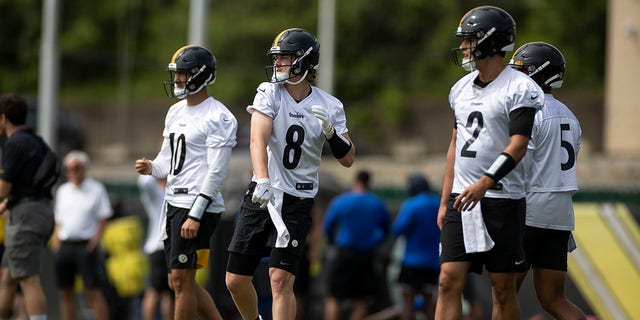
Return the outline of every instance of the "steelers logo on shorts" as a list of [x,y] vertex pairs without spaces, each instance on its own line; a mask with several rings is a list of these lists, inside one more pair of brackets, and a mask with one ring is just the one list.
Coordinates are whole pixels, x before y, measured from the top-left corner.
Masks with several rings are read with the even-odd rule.
[[183,254],[179,254],[181,255],[178,255],[178,261],[181,263],[185,263],[189,260],[188,259],[187,255]]
[[294,239],[294,240],[291,241],[291,245],[294,247],[297,247],[298,245],[298,241]]

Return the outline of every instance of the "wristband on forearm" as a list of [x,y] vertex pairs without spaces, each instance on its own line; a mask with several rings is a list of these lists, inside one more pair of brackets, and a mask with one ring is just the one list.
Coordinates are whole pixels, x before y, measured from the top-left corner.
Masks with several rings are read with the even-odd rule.
[[501,179],[514,169],[517,164],[513,157],[507,153],[502,152],[490,167],[484,174],[489,177],[497,183]]
[[188,214],[188,218],[192,219],[199,222],[207,207],[211,204],[212,200],[209,196],[201,193],[197,195]]
[[346,156],[349,152],[351,148],[351,143],[342,136],[335,132],[331,138],[327,139],[329,143],[331,150],[333,154],[336,159],[340,159]]

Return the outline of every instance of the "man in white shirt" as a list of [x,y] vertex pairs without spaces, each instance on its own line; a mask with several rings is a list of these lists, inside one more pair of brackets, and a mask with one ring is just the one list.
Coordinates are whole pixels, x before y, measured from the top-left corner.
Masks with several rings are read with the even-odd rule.
[[195,281],[196,270],[208,266],[211,237],[225,207],[221,191],[227,173],[232,149],[236,144],[237,121],[234,115],[219,101],[208,95],[206,86],[215,82],[216,61],[214,55],[203,46],[188,45],[176,50],[168,66],[172,80],[164,83],[169,96],[182,99],[171,106],[166,115],[161,150],[153,161],[143,158],[136,160],[135,168],[138,173],[167,179],[165,197],[166,205],[166,219],[161,219],[167,227],[162,229],[167,263],[170,270],[169,281],[175,297],[174,319],[193,320],[197,314],[200,319],[222,319],[210,294]]
[[226,277],[226,284],[244,320],[259,319],[255,289],[251,282],[255,269],[262,257],[270,256],[269,272],[273,298],[273,318],[283,320],[296,318],[296,303],[293,288],[296,272],[307,234],[311,225],[311,211],[318,188],[318,173],[323,145],[327,140],[336,160],[345,167],[350,167],[355,159],[355,149],[348,133],[343,105],[338,99],[311,84],[315,80],[319,57],[319,43],[315,36],[302,28],[286,29],[277,35],[269,51],[273,64],[267,67],[273,71],[270,81],[259,85],[252,105],[246,108],[251,115],[250,151],[253,168],[253,177],[244,198],[232,240],[228,248],[229,256]]
[[96,319],[105,320],[109,318],[107,305],[102,289],[104,278],[103,266],[100,257],[100,243],[108,220],[112,215],[112,209],[106,189],[103,184],[87,175],[89,160],[87,153],[83,151],[71,151],[65,157],[63,162],[68,181],[61,185],[56,192],[54,211],[56,221],[53,242],[53,249],[56,254],[56,270],[58,285],[61,293],[60,300],[61,319],[66,320],[76,319],[75,288],[75,281],[76,275],[80,275],[83,281],[86,295],[94,312]]
[[[436,310],[436,319],[461,319],[461,295],[467,272],[481,273],[486,266],[494,294],[493,315],[494,319],[520,319],[520,312],[516,292],[515,273],[525,266],[522,244],[525,210],[524,169],[519,163],[525,154],[535,114],[543,105],[543,91],[530,78],[506,66],[504,59],[505,52],[513,50],[515,38],[515,21],[505,10],[491,6],[481,6],[468,11],[461,20],[456,33],[463,41],[454,52],[457,64],[470,72],[459,80],[450,91],[449,102],[454,114],[455,122],[446,162],[438,220],[441,231],[441,271],[439,279],[439,292]],[[458,53],[462,53],[462,62],[458,58]]]
[[575,249],[571,233],[575,226],[572,196],[578,189],[576,163],[581,144],[581,129],[579,121],[566,105],[553,97],[552,89],[561,87],[563,83],[566,63],[563,54],[552,45],[542,42],[532,42],[521,46],[514,54],[508,65],[527,74],[545,91],[545,107],[536,114],[531,139],[528,146],[528,151],[523,161],[526,169],[527,183],[526,223],[524,240],[527,268],[524,272],[517,274],[517,283],[519,288],[529,269],[533,268],[533,279],[538,299],[545,310],[558,319],[586,319],[585,313],[568,300],[564,293],[567,268],[567,252]]

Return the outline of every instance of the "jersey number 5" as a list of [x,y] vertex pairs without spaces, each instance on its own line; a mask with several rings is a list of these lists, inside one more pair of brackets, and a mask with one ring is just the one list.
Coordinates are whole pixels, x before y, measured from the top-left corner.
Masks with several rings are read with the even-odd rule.
[[567,123],[561,123],[560,125],[561,147],[565,149],[566,149],[568,156],[567,161],[563,163],[561,163],[561,170],[564,171],[571,169],[575,164],[575,150],[572,144],[568,141],[562,139],[562,132],[565,131],[570,131],[570,125]]

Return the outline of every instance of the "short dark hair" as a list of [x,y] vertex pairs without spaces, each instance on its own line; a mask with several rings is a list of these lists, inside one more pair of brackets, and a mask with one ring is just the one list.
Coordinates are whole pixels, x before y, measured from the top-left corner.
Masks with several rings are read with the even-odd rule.
[[8,93],[0,96],[0,114],[4,114],[10,122],[14,125],[24,125],[26,122],[28,107],[26,99],[14,93]]
[[365,170],[359,170],[356,176],[356,181],[360,183],[368,189],[369,188],[370,180],[370,175],[369,171]]
[[408,181],[408,192],[410,196],[414,196],[420,193],[428,193],[432,192],[429,181],[426,176],[421,173],[414,173],[409,176]]

